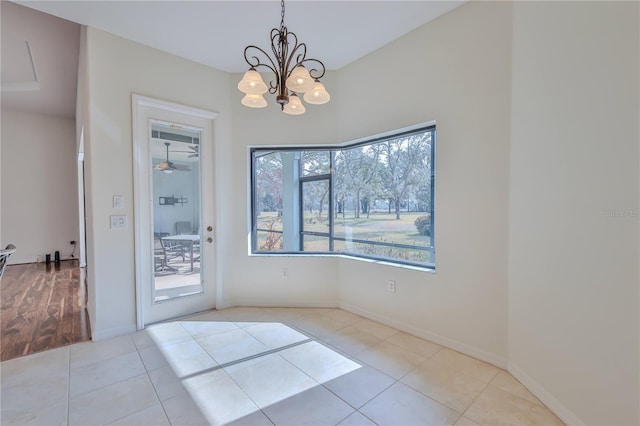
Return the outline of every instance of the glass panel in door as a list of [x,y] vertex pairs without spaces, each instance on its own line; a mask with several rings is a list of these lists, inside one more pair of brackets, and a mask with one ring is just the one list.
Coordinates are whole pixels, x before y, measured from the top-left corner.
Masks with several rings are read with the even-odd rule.
[[201,220],[201,186],[200,143],[202,135],[200,130],[186,127],[154,122],[151,126],[152,198],[153,258],[153,303],[159,303],[178,298],[202,293],[200,228]]

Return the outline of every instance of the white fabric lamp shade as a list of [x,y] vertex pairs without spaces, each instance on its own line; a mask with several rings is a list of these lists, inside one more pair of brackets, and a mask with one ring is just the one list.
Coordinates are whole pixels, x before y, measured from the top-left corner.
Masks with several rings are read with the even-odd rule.
[[261,95],[267,92],[268,89],[261,76],[256,70],[252,68],[245,73],[242,79],[238,84],[238,89],[242,92],[246,94],[250,94]]
[[300,115],[304,113],[306,109],[296,94],[294,92],[289,98],[289,102],[284,106],[283,111],[284,112],[291,115]]
[[330,99],[330,95],[326,90],[323,84],[316,80],[313,88],[305,93],[303,98],[305,102],[315,105],[326,104]]
[[242,105],[253,108],[262,108],[267,106],[267,102],[264,97],[260,94],[246,94],[241,101]]
[[285,84],[288,89],[293,92],[302,93],[311,90],[314,86],[314,81],[305,67],[301,65],[297,65],[293,70],[287,79]]

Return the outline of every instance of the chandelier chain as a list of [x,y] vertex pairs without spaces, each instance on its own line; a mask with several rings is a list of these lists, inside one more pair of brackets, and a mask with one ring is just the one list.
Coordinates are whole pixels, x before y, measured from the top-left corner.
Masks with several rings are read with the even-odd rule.
[[278,36],[277,57],[282,59],[283,55],[283,46],[286,46],[287,41],[286,40],[286,28],[284,23],[285,11],[285,7],[284,0],[281,0],[281,23]]

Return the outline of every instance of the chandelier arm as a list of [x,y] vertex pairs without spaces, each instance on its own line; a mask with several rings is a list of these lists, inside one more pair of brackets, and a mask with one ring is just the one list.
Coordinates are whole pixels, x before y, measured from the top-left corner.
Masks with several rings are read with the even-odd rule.
[[289,47],[287,39],[288,37],[288,31],[282,22],[280,29],[272,28],[271,35],[271,45],[272,51],[278,63],[278,73],[276,73],[276,78],[278,81],[278,95],[280,99],[288,98],[288,92],[286,88],[286,80],[288,76],[287,73],[286,60],[289,51]]
[[[303,61],[306,56],[306,43],[298,43],[298,39],[296,34],[290,31],[287,35],[287,43],[289,43],[288,36],[291,35],[292,37],[292,43],[294,47],[288,55],[286,64],[284,68],[286,75],[285,81],[289,76],[290,74],[296,66],[302,63],[300,59],[301,57]],[[299,50],[303,50],[300,53],[296,54]],[[292,66],[293,61],[295,56],[295,62]]]
[[[245,48],[244,52],[244,56],[245,60],[250,66],[254,68],[265,67],[272,71],[276,78],[276,85],[274,86],[273,80],[269,82],[269,91],[272,95],[278,91],[279,83],[277,76],[280,74],[276,71],[277,67],[271,58],[264,50],[259,47],[252,45],[250,45]],[[259,57],[255,55],[248,56],[248,51],[251,49],[255,49],[265,57],[272,64],[261,62]]]
[[[271,48],[273,53],[279,64],[280,64],[281,60],[281,50],[283,46],[280,42],[282,35],[282,29],[273,28],[271,31],[270,41],[271,39]],[[283,30],[286,31],[286,28]]]
[[[300,64],[303,64],[309,62],[315,63],[319,65],[321,69],[312,68],[308,68],[309,74],[310,74],[312,78],[319,80],[320,79],[325,75],[326,71],[325,65],[320,60],[312,58],[307,58],[300,61]],[[320,73],[316,75],[313,74],[316,73]]]
[[[269,68],[272,72],[276,73],[276,66],[273,61],[265,51],[259,47],[252,45],[250,45],[245,48],[244,54],[245,60],[250,66],[255,68],[258,67],[265,67]],[[271,65],[261,62],[259,58],[255,55],[247,56],[249,49],[254,49],[263,54],[266,59],[268,59]]]

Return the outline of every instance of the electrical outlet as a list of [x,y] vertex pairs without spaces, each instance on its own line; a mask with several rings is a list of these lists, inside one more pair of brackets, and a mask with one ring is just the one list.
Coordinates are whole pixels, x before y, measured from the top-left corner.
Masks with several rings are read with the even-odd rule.
[[288,278],[288,269],[286,268],[282,268],[282,276],[284,279]]
[[388,288],[389,292],[395,293],[396,291],[396,281],[394,280],[389,280],[388,283]]

